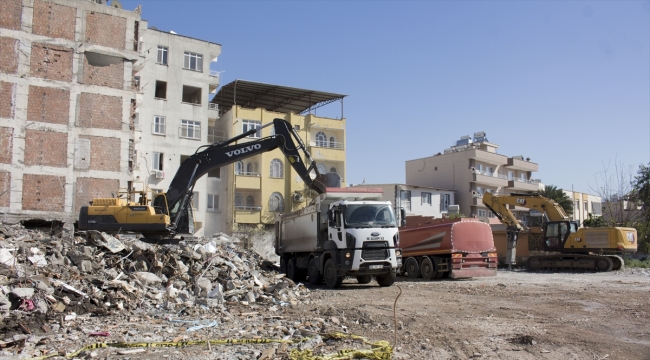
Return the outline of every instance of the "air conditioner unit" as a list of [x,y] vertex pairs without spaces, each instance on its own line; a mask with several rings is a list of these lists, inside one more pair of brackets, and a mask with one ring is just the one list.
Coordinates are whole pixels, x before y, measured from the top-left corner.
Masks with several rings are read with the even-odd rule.
[[303,194],[299,193],[293,193],[292,197],[294,202],[300,202],[304,201],[304,199]]
[[160,171],[156,170],[155,173],[155,177],[158,179],[164,179],[165,177],[165,173],[164,171]]
[[448,214],[451,215],[455,214],[459,214],[459,205],[449,205],[448,210]]

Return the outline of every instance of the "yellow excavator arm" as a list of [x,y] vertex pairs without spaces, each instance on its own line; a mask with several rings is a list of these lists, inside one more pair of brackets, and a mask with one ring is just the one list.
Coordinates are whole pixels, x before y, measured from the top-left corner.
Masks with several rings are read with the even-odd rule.
[[510,227],[516,228],[520,230],[523,228],[509,208],[510,205],[524,207],[528,209],[533,209],[545,214],[549,221],[569,221],[570,219],[562,207],[556,202],[537,193],[527,194],[518,194],[494,195],[486,192],[483,197],[483,204],[487,207],[498,217],[501,222]]

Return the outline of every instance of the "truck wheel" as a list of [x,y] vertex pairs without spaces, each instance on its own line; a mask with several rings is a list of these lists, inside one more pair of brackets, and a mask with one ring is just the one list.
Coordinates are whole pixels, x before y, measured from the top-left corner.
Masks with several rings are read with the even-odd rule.
[[329,258],[326,262],[324,268],[324,280],[328,288],[336,288],[341,286],[344,276],[338,276],[336,268],[333,259]]
[[308,279],[310,284],[315,285],[320,285],[322,282],[322,275],[318,269],[314,258],[313,258],[309,260],[308,269]]
[[425,258],[424,256],[420,265],[420,271],[423,279],[431,280],[437,277],[438,273],[435,268],[434,263],[430,258],[425,256]]
[[420,277],[420,268],[418,263],[416,259],[412,257],[408,258],[405,264],[405,268],[409,278],[415,279]]
[[286,264],[286,272],[287,278],[291,279],[293,281],[297,281],[297,270],[295,260],[292,258],[290,258],[285,260]]
[[383,287],[387,287],[392,285],[395,282],[396,278],[396,272],[392,269],[390,272],[382,274],[376,276],[376,279],[379,285]]
[[367,284],[371,282],[372,280],[372,276],[370,275],[361,275],[356,277],[358,283],[361,284]]
[[612,259],[609,257],[604,256],[600,256],[600,257],[596,259],[595,266],[597,270],[601,272],[605,272],[612,271],[614,265]]

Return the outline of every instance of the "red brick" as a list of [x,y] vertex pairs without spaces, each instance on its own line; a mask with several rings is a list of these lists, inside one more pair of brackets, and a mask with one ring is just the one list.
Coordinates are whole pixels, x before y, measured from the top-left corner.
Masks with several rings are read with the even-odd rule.
[[4,28],[14,30],[21,30],[21,24],[22,0],[0,0],[0,28]]
[[125,49],[126,27],[126,19],[124,18],[106,14],[91,12],[86,16],[86,24],[85,41],[91,43],[118,49]]
[[18,40],[13,38],[4,37],[0,37],[0,72],[11,74],[15,74],[17,72],[18,64],[18,54],[17,50],[18,46]]
[[93,66],[89,64],[87,59],[85,56],[84,59],[83,82],[85,84],[104,86],[119,89],[123,89],[124,79],[124,63],[113,64],[106,66]]
[[91,200],[95,198],[109,198],[118,193],[119,187],[119,180],[91,178],[84,178],[80,177],[76,179],[75,186],[75,213],[78,213],[81,207],[88,205]]
[[33,43],[32,47],[30,65],[30,70],[31,76],[41,78],[71,82],[72,78],[73,49],[57,46],[37,43]]
[[28,174],[23,174],[23,180],[22,203],[22,210],[50,211],[57,212],[64,212],[65,188],[65,177],[61,176]]
[[0,207],[10,207],[10,199],[11,193],[10,189],[11,183],[11,173],[9,172],[0,171]]
[[80,127],[109,129],[118,130],[122,129],[122,118],[123,110],[121,97],[87,93],[81,93],[78,117],[77,122]]
[[27,129],[25,136],[25,157],[24,162],[26,166],[37,165],[42,166],[63,167],[67,167],[67,152],[68,134],[66,133],[52,131],[34,130]]
[[82,135],[78,138],[85,139],[89,139],[91,143],[90,165],[89,170],[120,171],[121,141],[119,138],[115,138],[91,136]]
[[0,163],[7,164],[12,164],[13,142],[13,128],[7,127],[0,127]]
[[0,81],[0,118],[13,118],[14,100],[14,83],[4,82]]
[[40,0],[35,0],[34,5],[33,26],[32,33],[55,38],[61,38],[70,40],[74,40],[76,17],[76,8],[52,3]]
[[67,124],[69,119],[70,92],[64,89],[34,86],[29,85],[27,120],[49,123],[60,124]]

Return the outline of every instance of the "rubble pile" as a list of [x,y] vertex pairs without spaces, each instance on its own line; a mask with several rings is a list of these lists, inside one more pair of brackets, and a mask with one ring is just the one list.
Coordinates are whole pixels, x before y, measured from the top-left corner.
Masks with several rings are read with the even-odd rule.
[[[55,352],[64,353],[60,346],[67,343],[67,350],[96,341],[178,341],[190,339],[202,330],[201,338],[281,338],[312,337],[318,332],[327,330],[340,331],[343,326],[324,319],[298,319],[280,315],[293,305],[309,303],[310,290],[274,271],[273,264],[253,252],[240,248],[237,239],[221,234],[212,238],[162,245],[141,241],[136,236],[111,235],[94,231],[76,235],[54,234],[0,223],[0,355],[28,354],[32,356]],[[258,357],[264,349],[251,346],[243,350],[241,358]],[[94,336],[107,337],[97,340]]]

